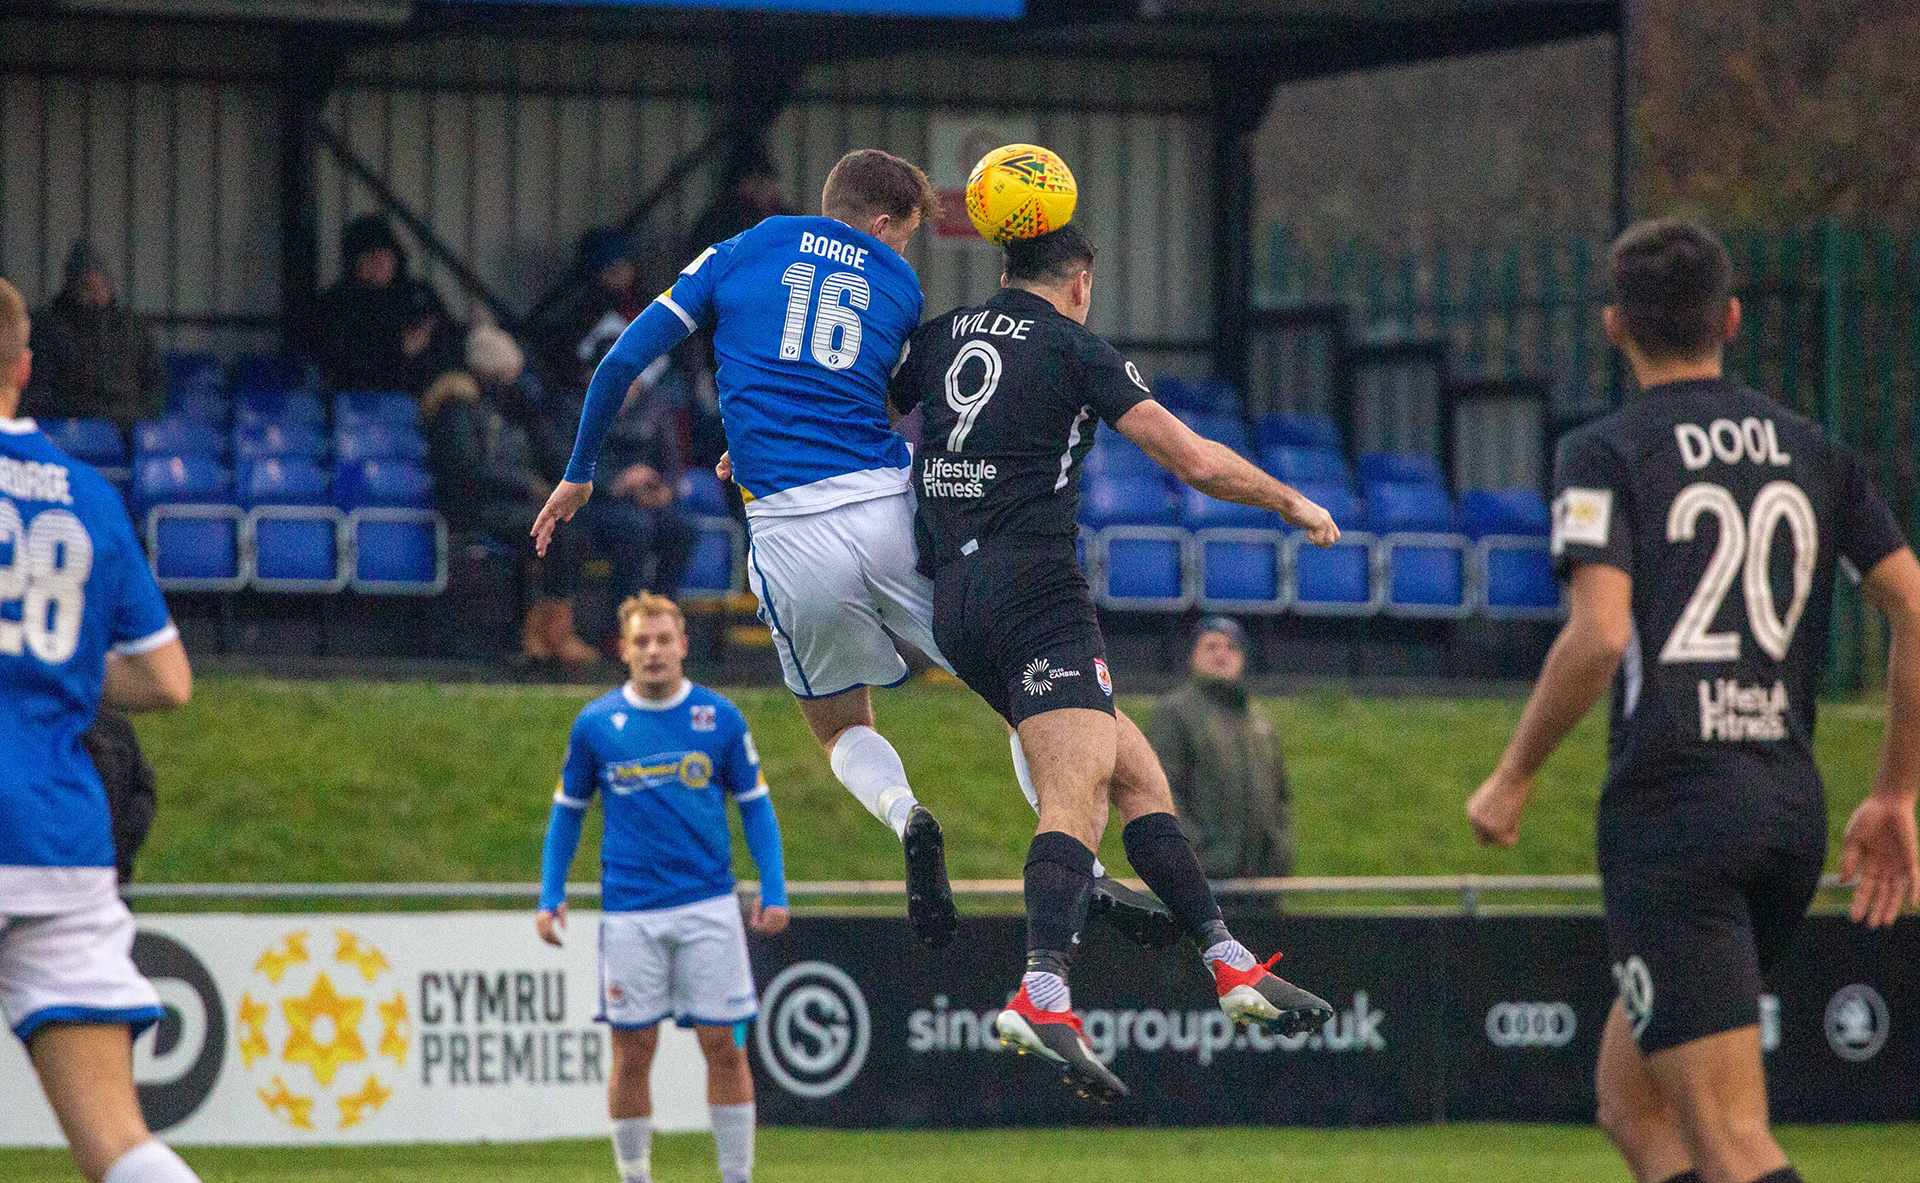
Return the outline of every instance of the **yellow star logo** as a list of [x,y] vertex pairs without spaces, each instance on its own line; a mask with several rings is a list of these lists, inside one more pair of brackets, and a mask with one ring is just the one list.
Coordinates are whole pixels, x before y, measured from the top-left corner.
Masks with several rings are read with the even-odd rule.
[[[336,993],[328,977],[322,972],[306,997],[282,999],[281,1008],[292,1030],[281,1056],[285,1062],[308,1064],[321,1086],[328,1086],[339,1068],[346,1064],[365,1061],[367,1053],[358,1033],[358,1024],[366,1004],[361,999],[344,997]],[[316,1035],[316,1026],[328,1038],[322,1043]]]
[[359,936],[349,931],[336,928],[337,948],[335,958],[337,962],[356,966],[367,982],[372,982],[382,970],[391,969],[391,964],[380,951],[369,945],[362,945]]
[[307,933],[303,930],[290,933],[283,940],[281,950],[270,949],[261,955],[254,967],[255,971],[265,974],[271,984],[278,984],[289,967],[305,963],[310,959],[306,946]]
[[404,1064],[411,1027],[404,995],[398,990],[391,1001],[377,1004],[376,1008],[377,1014],[383,1025],[381,1038],[377,1046],[377,1054],[391,1057],[396,1063]]
[[376,1078],[370,1075],[365,1085],[359,1093],[343,1096],[337,1099],[341,1115],[339,1128],[344,1129],[359,1125],[368,1109],[378,1111],[393,1094],[391,1089],[384,1088]]
[[270,1055],[270,1048],[266,1039],[265,1029],[269,1014],[267,1005],[251,997],[250,993],[243,993],[237,1016],[238,1034],[238,1047],[247,1068],[256,1060]]
[[311,1118],[313,1099],[292,1094],[283,1079],[277,1075],[272,1080],[273,1090],[258,1089],[256,1093],[269,1110],[283,1116],[288,1123],[298,1129],[314,1130]]

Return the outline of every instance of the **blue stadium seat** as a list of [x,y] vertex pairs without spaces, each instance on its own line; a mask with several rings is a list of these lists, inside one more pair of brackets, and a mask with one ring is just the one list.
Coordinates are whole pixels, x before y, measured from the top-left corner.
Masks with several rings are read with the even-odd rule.
[[446,527],[442,519],[430,510],[398,508],[362,508],[348,515],[348,533],[351,540],[351,585],[355,591],[378,594],[436,594],[445,587],[447,566]]
[[683,507],[687,513],[700,516],[729,517],[729,508],[725,489],[713,471],[708,468],[691,468],[683,474],[681,495]]
[[285,356],[247,353],[238,356],[233,367],[233,389],[241,391],[272,391],[281,392],[301,390],[309,386],[309,374],[305,363],[299,359]]
[[352,463],[369,460],[422,462],[427,458],[428,446],[418,427],[412,424],[366,422],[345,426],[337,426],[333,441],[335,457],[341,463]]
[[173,351],[166,354],[165,361],[169,393],[176,396],[188,391],[224,393],[227,388],[224,368],[217,355],[207,352],[193,352]]
[[1394,532],[1451,532],[1456,528],[1453,507],[1444,490],[1434,485],[1382,481],[1367,484],[1366,491],[1371,528],[1382,535]]
[[1170,479],[1166,471],[1137,446],[1115,431],[1101,431],[1083,463],[1083,480],[1090,480],[1096,477],[1151,477],[1160,481],[1163,485]]
[[1283,446],[1317,448],[1344,449],[1340,429],[1331,418],[1322,414],[1298,412],[1277,412],[1256,417],[1253,422],[1256,445],[1263,453],[1271,448]]
[[51,442],[72,457],[97,468],[125,468],[130,460],[127,443],[113,422],[100,419],[47,419],[38,421],[38,426]]
[[333,409],[333,421],[336,429],[358,427],[374,423],[391,425],[402,424],[418,427],[419,421],[418,401],[405,392],[378,392],[352,391],[335,394]]
[[238,506],[218,504],[161,504],[153,506],[147,516],[147,533],[151,564],[161,588],[171,590],[237,590],[248,581],[241,538],[243,514]]
[[1385,611],[1391,615],[1425,617],[1460,617],[1471,612],[1468,545],[1463,537],[1444,534],[1393,534],[1381,539],[1387,582]]
[[1278,514],[1273,511],[1237,503],[1218,500],[1182,484],[1180,494],[1183,522],[1190,529],[1236,528],[1280,530],[1283,524]]
[[682,596],[689,599],[720,598],[744,587],[744,538],[739,524],[731,517],[715,516],[695,517],[696,541],[682,585]]
[[1104,477],[1083,482],[1080,512],[1081,523],[1097,528],[1118,525],[1169,526],[1178,521],[1176,505],[1163,481],[1152,479]]
[[163,504],[200,504],[229,502],[231,496],[230,475],[213,457],[201,455],[147,455],[139,458],[134,467],[130,496],[137,516],[143,515],[152,507]]
[[235,459],[243,463],[274,457],[301,457],[317,460],[325,455],[327,447],[326,439],[315,426],[297,421],[261,421],[237,427],[234,438]]
[[1481,540],[1479,551],[1482,574],[1482,609],[1488,617],[1535,619],[1557,616],[1564,605],[1562,590],[1554,575],[1546,540],[1536,537],[1494,535]]
[[1500,490],[1468,490],[1461,494],[1459,507],[1462,532],[1477,540],[1492,535],[1546,536],[1550,533],[1551,515],[1546,500],[1535,490],[1528,487]]
[[1304,484],[1350,484],[1353,476],[1343,453],[1331,448],[1281,445],[1265,450],[1261,456],[1263,467],[1270,473],[1281,480],[1298,487]]
[[1188,536],[1184,530],[1163,526],[1119,526],[1100,531],[1095,543],[1099,558],[1094,588],[1097,601],[1108,607],[1130,610],[1166,611],[1182,609],[1192,601],[1186,586],[1186,553]]
[[317,505],[264,505],[250,512],[245,523],[254,565],[250,584],[255,590],[279,592],[335,592],[345,587],[351,575],[346,566],[345,517],[335,508]]
[[1154,397],[1164,406],[1178,413],[1225,414],[1238,418],[1241,402],[1238,390],[1230,384],[1218,378],[1197,378],[1178,375],[1161,375],[1153,385]]
[[1287,589],[1284,577],[1286,536],[1276,531],[1226,528],[1203,530],[1195,534],[1194,551],[1198,564],[1199,606],[1208,611],[1280,612],[1287,606]]
[[1177,416],[1193,431],[1204,438],[1224,444],[1240,453],[1248,453],[1250,449],[1245,426],[1238,413],[1185,411]]
[[1444,488],[1445,480],[1437,460],[1431,456],[1408,453],[1369,453],[1359,457],[1357,468],[1362,483],[1368,485],[1386,482],[1429,485]]
[[343,511],[367,507],[429,509],[434,505],[432,477],[419,465],[404,461],[367,460],[356,463],[341,463],[336,466],[334,484],[335,502]]
[[190,455],[218,457],[226,453],[228,441],[220,428],[210,421],[179,415],[171,415],[165,418],[137,423],[134,432],[134,450],[141,455]]
[[1362,615],[1377,612],[1381,598],[1376,588],[1373,572],[1375,548],[1372,536],[1358,532],[1347,533],[1335,547],[1321,549],[1307,542],[1304,534],[1296,531],[1288,536],[1288,569],[1291,573],[1290,606],[1294,612],[1310,615]]
[[242,466],[239,484],[239,501],[249,508],[264,505],[296,505],[319,506],[329,505],[329,480],[326,472],[311,458],[296,456],[268,456]]
[[246,428],[269,422],[302,425],[322,432],[326,423],[325,407],[316,395],[301,391],[273,391],[245,390],[236,397],[234,412],[236,427]]

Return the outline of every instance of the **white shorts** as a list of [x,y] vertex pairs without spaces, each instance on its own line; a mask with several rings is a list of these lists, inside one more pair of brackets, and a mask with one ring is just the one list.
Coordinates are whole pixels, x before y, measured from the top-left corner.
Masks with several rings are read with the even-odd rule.
[[49,1022],[127,1023],[136,1035],[163,1017],[156,988],[138,972],[131,955],[136,928],[132,915],[117,895],[110,892],[80,907],[57,913],[28,915],[0,915],[0,1013],[22,1041]]
[[644,1029],[671,1018],[682,1026],[729,1026],[757,1015],[757,1000],[739,901],[730,894],[686,905],[649,911],[603,913],[601,921],[600,946],[601,1011],[597,1018],[618,1029]]
[[898,686],[909,673],[887,630],[946,667],[932,634],[932,583],[915,569],[914,497],[907,491],[800,516],[758,518],[750,525],[749,586],[760,602],[760,619],[771,628],[789,690],[801,698],[823,698],[862,686]]

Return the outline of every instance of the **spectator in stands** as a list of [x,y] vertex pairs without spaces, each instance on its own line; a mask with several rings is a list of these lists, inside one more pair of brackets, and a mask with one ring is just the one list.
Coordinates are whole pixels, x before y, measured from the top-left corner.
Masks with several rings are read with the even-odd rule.
[[418,394],[441,375],[462,365],[460,329],[432,287],[408,275],[405,251],[384,216],[369,213],[346,224],[341,237],[342,279],[319,295],[305,338],[307,351],[330,387],[349,390],[402,390]]
[[1238,622],[1217,615],[1201,621],[1190,652],[1190,680],[1158,702],[1145,733],[1168,775],[1181,821],[1210,879],[1290,875],[1294,860],[1289,791],[1278,740],[1268,719],[1254,707],[1243,681],[1247,637]]
[[559,303],[545,320],[541,336],[542,361],[552,379],[567,388],[584,390],[598,361],[648,301],[640,289],[638,268],[626,237],[611,227],[586,230],[577,244],[581,267],[591,275],[588,282]]
[[612,559],[616,595],[623,598],[649,590],[671,599],[676,598],[696,540],[695,530],[676,500],[683,470],[677,430],[670,413],[677,399],[684,396],[688,377],[670,354],[658,360],[636,379],[607,437],[600,470],[612,474],[581,514],[597,550]]
[[535,558],[528,529],[554,486],[538,471],[529,434],[505,414],[496,400],[501,392],[513,388],[525,365],[518,346],[499,328],[482,325],[469,334],[468,368],[443,375],[431,385],[420,402],[440,509],[452,530],[482,534],[514,549],[534,570],[534,590],[522,629],[522,655],[531,661],[557,660],[573,666],[596,662],[598,652],[576,635],[573,606],[585,557],[580,532],[561,549],[550,546],[544,559]]
[[794,214],[794,210],[781,192],[778,175],[771,163],[763,160],[758,162],[739,178],[703,212],[691,231],[690,244],[696,252],[712,244],[725,241],[757,225],[767,217]]
[[31,349],[35,358],[32,380],[23,397],[23,412],[44,417],[102,418],[112,420],[126,432],[136,421],[160,417],[166,410],[166,386],[160,354],[151,333],[140,317],[122,306],[103,262],[86,240],[75,241],[66,260],[63,287],[51,305],[33,315]]

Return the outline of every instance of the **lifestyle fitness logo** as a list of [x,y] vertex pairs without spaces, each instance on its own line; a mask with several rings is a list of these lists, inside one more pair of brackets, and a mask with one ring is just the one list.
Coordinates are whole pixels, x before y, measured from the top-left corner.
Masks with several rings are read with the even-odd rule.
[[756,1041],[762,1065],[785,1090],[799,1097],[816,1099],[841,1092],[863,1068],[871,1042],[871,1014],[858,984],[839,967],[822,961],[804,961],[788,967],[774,978],[763,995],[761,1021],[756,1024]]
[[260,954],[236,1011],[237,1048],[261,1105],[288,1127],[309,1132],[349,1130],[373,1120],[393,1095],[393,1085],[407,1061],[413,1037],[413,1019],[391,963],[381,951],[350,930],[334,929],[328,938],[300,928],[289,932]]

